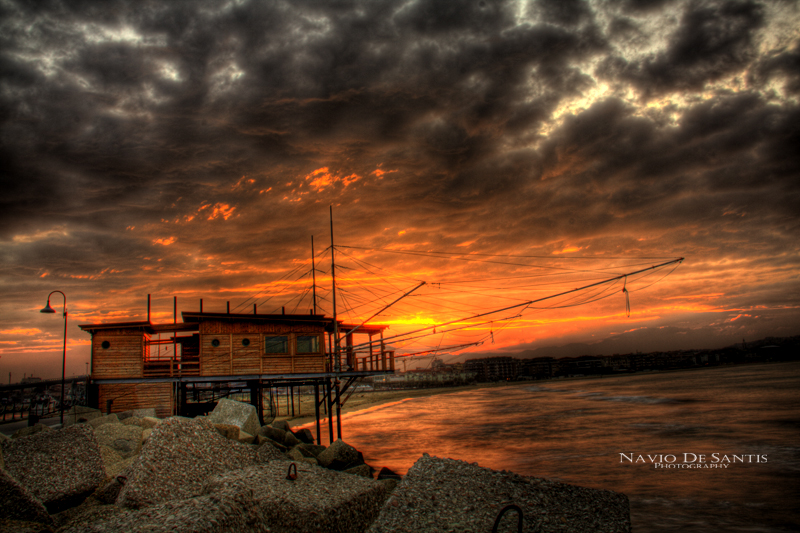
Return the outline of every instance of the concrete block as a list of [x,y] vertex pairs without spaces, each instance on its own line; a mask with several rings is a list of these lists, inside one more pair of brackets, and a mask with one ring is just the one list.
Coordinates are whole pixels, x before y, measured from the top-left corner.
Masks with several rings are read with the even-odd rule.
[[87,424],[81,424],[56,431],[41,432],[34,435],[7,441],[2,443],[7,472],[21,485],[27,489],[43,503],[49,512],[53,513],[78,503],[94,490],[105,479],[105,470],[98,442],[93,429]]
[[212,423],[219,424],[228,424],[237,426],[240,429],[251,435],[256,435],[260,427],[255,407],[252,405],[241,402],[225,399],[221,399],[215,408],[209,415],[207,420]]
[[209,422],[171,417],[154,428],[146,444],[126,472],[127,480],[119,495],[116,504],[128,508],[135,508],[198,496],[205,480],[212,475],[253,465],[258,462],[256,448],[226,439]]
[[[422,531],[490,531],[501,509],[508,504],[515,504],[523,510],[523,531],[587,533],[629,533],[631,529],[628,498],[624,495],[610,491],[585,488],[539,478],[525,477],[509,472],[500,472],[461,461],[431,457],[426,454],[416,462],[393,491],[376,520],[369,529],[369,533],[408,533]],[[509,511],[501,521],[501,530],[516,530],[517,512]]]

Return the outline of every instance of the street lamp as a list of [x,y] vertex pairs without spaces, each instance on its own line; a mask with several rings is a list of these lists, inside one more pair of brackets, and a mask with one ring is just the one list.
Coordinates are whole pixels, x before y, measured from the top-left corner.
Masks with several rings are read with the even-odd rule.
[[53,314],[57,312],[50,306],[50,296],[55,293],[60,293],[63,297],[64,301],[63,306],[64,328],[64,338],[62,362],[62,377],[61,384],[60,407],[60,419],[61,425],[63,428],[64,420],[64,400],[65,378],[66,345],[67,327],[67,321],[66,298],[65,294],[62,292],[57,290],[51,292],[48,296],[46,307],[41,310],[41,313]]

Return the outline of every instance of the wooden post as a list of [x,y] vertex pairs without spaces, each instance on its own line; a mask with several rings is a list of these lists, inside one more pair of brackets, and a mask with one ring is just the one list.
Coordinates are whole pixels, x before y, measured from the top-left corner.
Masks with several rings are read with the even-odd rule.
[[331,445],[334,441],[333,419],[332,410],[333,406],[332,391],[332,387],[330,379],[326,379],[327,398],[327,406],[329,427],[330,441]]
[[315,394],[315,414],[316,426],[317,444],[322,446],[321,439],[321,430],[320,413],[319,382],[315,380],[314,384]]
[[341,409],[340,390],[339,386],[340,386],[338,379],[335,381],[336,401],[336,407],[337,429],[337,438],[340,439],[342,438],[341,422]]

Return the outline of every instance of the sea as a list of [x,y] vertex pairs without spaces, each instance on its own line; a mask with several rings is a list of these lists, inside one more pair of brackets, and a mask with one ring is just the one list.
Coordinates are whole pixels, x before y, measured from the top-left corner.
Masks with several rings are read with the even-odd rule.
[[467,461],[486,467],[578,485],[621,492],[629,497],[633,533],[690,532],[741,532],[756,533],[800,531],[800,362],[791,362],[703,368],[683,371],[643,373],[610,377],[527,382],[414,398],[343,415],[343,439],[364,453],[366,463],[404,474],[423,453]]

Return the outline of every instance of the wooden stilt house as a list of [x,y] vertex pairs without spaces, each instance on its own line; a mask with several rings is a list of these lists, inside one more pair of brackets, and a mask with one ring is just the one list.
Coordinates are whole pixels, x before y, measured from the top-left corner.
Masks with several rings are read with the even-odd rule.
[[[155,408],[159,417],[199,412],[187,401],[187,390],[210,386],[222,397],[226,391],[249,389],[251,401],[262,415],[265,409],[261,392],[272,387],[291,387],[313,385],[319,397],[319,390],[323,391],[322,399],[317,398],[317,419],[321,403],[326,402],[329,414],[334,404],[341,405],[344,392],[359,378],[394,372],[394,352],[382,345],[383,331],[388,326],[336,324],[324,315],[206,313],[202,312],[182,312],[183,323],[154,324],[148,321],[80,325],[81,329],[92,334],[90,405],[110,413],[143,408]],[[343,341],[337,366],[334,331],[338,331]],[[353,343],[356,335],[367,338],[361,345]],[[381,342],[372,340],[379,335]]]

